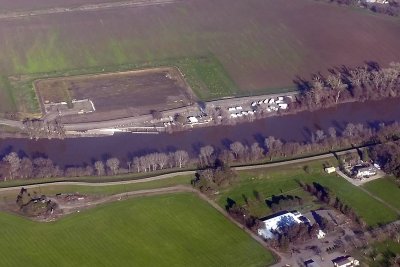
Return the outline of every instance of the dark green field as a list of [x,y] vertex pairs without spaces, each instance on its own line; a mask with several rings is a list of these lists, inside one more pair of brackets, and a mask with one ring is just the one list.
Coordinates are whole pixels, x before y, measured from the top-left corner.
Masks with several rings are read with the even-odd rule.
[[12,215],[4,214],[0,215],[0,242],[1,266],[186,266],[239,266],[248,267],[265,266],[274,263],[273,256],[243,231],[225,218],[205,202],[190,194],[178,194],[174,195],[138,198],[106,205],[64,218],[59,221],[50,223],[37,223]]
[[[183,70],[198,95],[205,100],[231,95],[242,95],[287,90],[294,87],[293,81],[297,76],[309,78],[312,73],[323,71],[335,66],[363,64],[367,61],[375,61],[384,65],[392,61],[400,61],[400,36],[400,20],[365,12],[309,0],[290,1],[254,0],[233,2],[228,0],[188,0],[161,6],[107,9],[94,12],[74,12],[18,19],[2,19],[0,25],[0,73],[5,77],[18,74],[43,74],[58,75],[71,72],[80,73],[108,71],[164,64],[175,65],[188,61]],[[14,97],[2,93],[0,112],[12,111],[10,104],[14,98],[19,111],[37,111],[29,86],[11,88]],[[33,6],[51,7],[51,2],[42,0]],[[0,85],[2,90],[7,90],[7,86]],[[23,5],[17,5],[14,9],[20,9]],[[53,5],[62,5],[61,0]]]

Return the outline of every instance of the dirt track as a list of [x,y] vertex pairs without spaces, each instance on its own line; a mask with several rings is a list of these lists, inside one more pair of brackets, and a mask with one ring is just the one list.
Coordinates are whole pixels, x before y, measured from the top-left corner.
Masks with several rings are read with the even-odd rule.
[[177,2],[177,0],[145,0],[141,1],[135,0],[130,1],[125,1],[108,3],[94,4],[90,4],[84,5],[77,7],[58,7],[38,10],[15,12],[9,12],[0,14],[0,19],[12,19],[29,17],[36,16],[65,13],[76,12],[83,12],[94,11],[113,8],[124,7],[141,7],[159,5],[167,4],[171,4]]

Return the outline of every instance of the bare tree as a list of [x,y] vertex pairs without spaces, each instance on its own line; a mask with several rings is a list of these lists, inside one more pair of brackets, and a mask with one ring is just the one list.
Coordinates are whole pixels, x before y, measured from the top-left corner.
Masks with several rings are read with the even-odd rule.
[[189,160],[189,156],[187,152],[182,150],[179,150],[174,153],[174,158],[177,166],[180,168],[184,167],[188,162]]
[[168,164],[169,158],[167,154],[163,153],[158,153],[157,158],[158,156],[158,162],[160,169],[164,169],[164,167]]
[[329,75],[327,79],[328,86],[332,87],[330,88],[336,92],[335,103],[338,103],[338,101],[340,97],[341,92],[347,88],[347,85],[342,82],[342,79],[340,75]]
[[236,141],[237,142],[232,143],[230,146],[231,151],[234,153],[236,159],[237,159],[242,156],[245,151],[245,149],[244,145],[240,142]]
[[105,175],[105,167],[103,162],[101,161],[96,161],[94,165],[95,171],[96,169],[96,173],[98,176],[102,176]]
[[25,157],[21,160],[20,169],[20,176],[23,178],[34,178],[32,177],[33,173],[33,164],[31,160],[29,158]]
[[106,161],[107,168],[108,167],[111,171],[114,176],[115,175],[118,173],[120,161],[116,158],[111,158]]
[[281,154],[281,151],[283,144],[279,139],[275,139],[275,137],[271,136],[269,136],[269,137],[265,139],[265,146],[267,147],[269,155],[270,155],[270,159],[272,159],[272,157]]
[[329,127],[328,130],[329,137],[333,139],[336,139],[337,135],[336,129],[333,127]]
[[132,162],[133,165],[136,170],[137,173],[140,173],[141,171],[141,162],[139,157],[135,157]]
[[257,160],[262,157],[263,153],[263,149],[261,148],[257,142],[253,143],[250,150],[251,152],[251,156],[253,160]]
[[355,130],[355,125],[351,123],[348,123],[346,126],[345,130],[343,132],[344,135],[348,137],[350,137],[354,136]]
[[200,162],[205,165],[210,165],[212,161],[212,156],[214,152],[214,148],[212,146],[208,145],[200,148],[200,152],[199,159],[200,157]]
[[9,172],[11,180],[12,179],[14,179],[18,174],[20,167],[21,160],[16,152],[11,152],[3,158],[3,161],[7,162],[10,166]]
[[325,134],[323,130],[317,130],[316,133],[316,141],[319,142],[323,141],[325,138]]

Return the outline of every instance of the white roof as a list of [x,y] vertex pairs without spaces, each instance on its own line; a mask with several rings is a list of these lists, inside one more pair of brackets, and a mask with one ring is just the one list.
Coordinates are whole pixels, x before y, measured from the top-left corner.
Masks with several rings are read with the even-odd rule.
[[289,104],[284,103],[280,103],[279,106],[281,109],[287,109],[288,105]]
[[192,123],[197,123],[198,121],[198,119],[196,117],[192,116],[190,117],[188,117],[188,118],[191,124]]
[[285,212],[277,213],[280,214],[274,217],[263,220],[264,227],[259,229],[258,230],[258,234],[262,236],[267,239],[275,238],[274,237],[274,231],[280,231],[280,229],[286,226],[290,226],[294,224],[298,224],[302,222],[301,221],[298,217],[302,216],[301,215],[300,213],[296,213],[296,216],[294,213],[283,211]]

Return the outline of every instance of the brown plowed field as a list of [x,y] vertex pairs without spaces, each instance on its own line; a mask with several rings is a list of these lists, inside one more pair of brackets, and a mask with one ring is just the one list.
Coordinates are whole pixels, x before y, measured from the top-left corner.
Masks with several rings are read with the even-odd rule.
[[[168,60],[173,64],[174,59],[191,58],[212,54],[219,60],[229,75],[237,84],[243,95],[247,92],[267,92],[265,88],[277,88],[294,86],[293,81],[297,76],[308,78],[314,73],[327,70],[332,67],[345,65],[350,66],[361,65],[368,61],[375,61],[382,65],[386,65],[392,61],[400,61],[400,20],[384,15],[376,15],[366,11],[308,0],[249,0],[243,1],[221,0],[185,0],[172,4],[141,7],[125,7],[86,12],[75,12],[40,16],[17,19],[2,19],[0,25],[0,72],[3,76],[21,73],[39,73],[92,67],[115,66],[125,64],[141,64],[145,63],[157,65],[159,61]],[[37,3],[50,3],[50,0],[41,0]],[[207,70],[199,70],[203,75],[207,76]],[[58,0],[57,5],[61,5],[65,2]]]
[[99,119],[104,120],[139,115],[148,114],[153,110],[162,111],[191,105],[195,101],[195,97],[187,86],[177,69],[173,68],[161,68],[138,71],[94,75],[78,76],[40,80],[35,82],[36,89],[39,93],[41,100],[57,103],[63,101],[67,102],[74,99],[78,100],[89,99],[93,102],[96,110],[94,113],[85,115],[91,119]]

